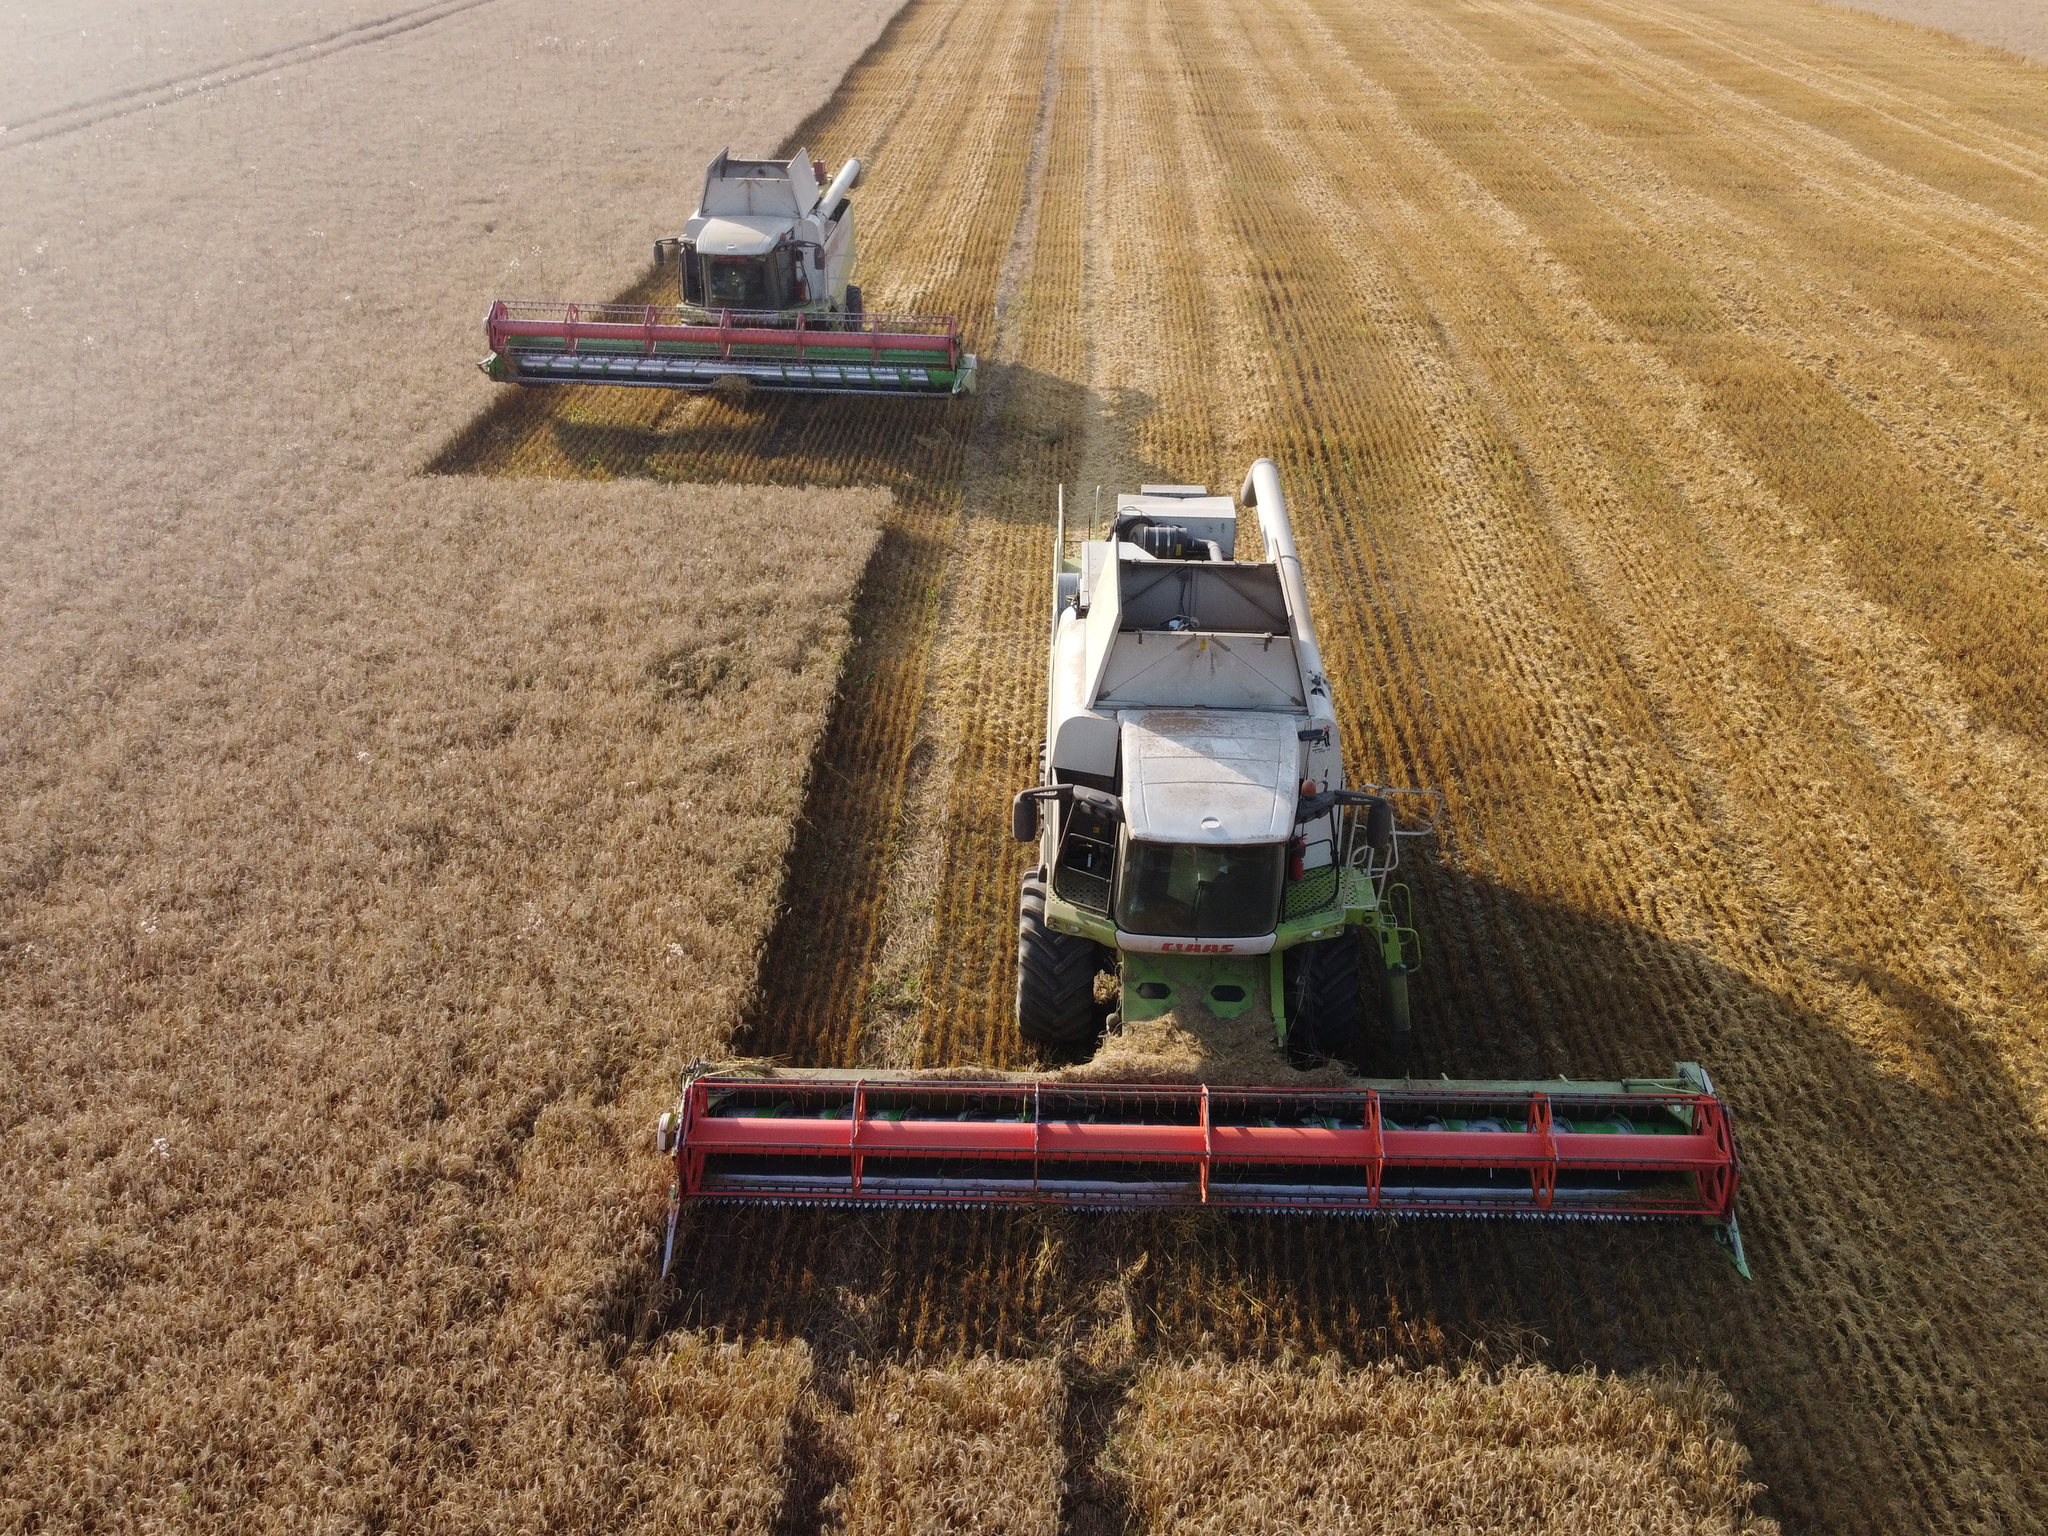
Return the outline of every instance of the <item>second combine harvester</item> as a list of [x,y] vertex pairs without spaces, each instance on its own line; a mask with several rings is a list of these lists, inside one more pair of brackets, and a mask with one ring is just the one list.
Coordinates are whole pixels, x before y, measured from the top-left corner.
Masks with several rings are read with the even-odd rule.
[[[1354,1059],[1367,977],[1375,978],[1393,1048],[1405,1051],[1412,938],[1391,881],[1401,841],[1433,827],[1436,795],[1350,783],[1277,469],[1260,459],[1241,490],[1262,534],[1264,560],[1236,560],[1236,508],[1198,487],[1149,487],[1119,500],[1109,535],[1067,558],[1063,528],[1055,543],[1048,728],[1040,783],[1016,797],[1012,831],[1039,851],[1020,893],[1017,1022],[1026,1037],[1071,1045],[1089,1042],[1101,1024],[1095,977],[1116,972],[1126,1021],[1173,1012],[1186,1029],[1267,1003],[1275,1025],[1274,1067]],[[660,1137],[675,1166],[675,1203],[699,1200],[876,1206],[1042,1203],[1097,1209],[1196,1206],[1269,1212],[1700,1220],[1710,1224],[1743,1267],[1735,1209],[1739,1167],[1731,1120],[1701,1067],[1686,1063],[1665,1079],[1574,1081],[1353,1080],[1342,1086],[1139,1085],[1019,1073],[963,1081],[816,1069],[692,1074]],[[1425,812],[1404,829],[1395,802],[1411,796]]]
[[655,243],[656,267],[676,271],[677,304],[582,304],[500,299],[485,318],[490,351],[480,365],[492,380],[523,385],[608,384],[687,390],[740,389],[805,393],[940,396],[973,392],[978,367],[954,318],[868,313],[855,284],[856,244],[850,194],[862,179],[861,162],[852,158],[827,185],[824,165],[803,152],[788,161],[738,160],[721,151],[706,170],[700,202],[680,236]]

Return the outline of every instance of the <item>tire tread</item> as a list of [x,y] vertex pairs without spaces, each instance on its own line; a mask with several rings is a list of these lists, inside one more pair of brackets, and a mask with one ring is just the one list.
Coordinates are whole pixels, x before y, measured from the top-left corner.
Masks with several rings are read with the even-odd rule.
[[1019,901],[1016,1015],[1020,1033],[1025,1039],[1044,1044],[1069,1045],[1089,1039],[1096,1029],[1094,979],[1097,969],[1097,946],[1091,940],[1054,931],[1045,925],[1045,882],[1035,870],[1024,878]]

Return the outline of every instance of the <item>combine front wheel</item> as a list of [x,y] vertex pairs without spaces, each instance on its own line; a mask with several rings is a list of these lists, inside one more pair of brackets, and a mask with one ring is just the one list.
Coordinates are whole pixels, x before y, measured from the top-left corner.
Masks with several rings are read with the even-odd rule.
[[1045,881],[1035,870],[1025,876],[1020,896],[1018,930],[1018,977],[1016,1008],[1019,1030],[1025,1039],[1047,1044],[1068,1045],[1092,1039],[1097,1027],[1093,988],[1097,967],[1097,945],[1089,939],[1052,930],[1045,925]]
[[1287,1017],[1287,1045],[1297,1065],[1311,1067],[1331,1060],[1355,1064],[1359,1058],[1358,1043],[1361,1008],[1361,970],[1359,944],[1348,930],[1335,938],[1296,946],[1282,955]]

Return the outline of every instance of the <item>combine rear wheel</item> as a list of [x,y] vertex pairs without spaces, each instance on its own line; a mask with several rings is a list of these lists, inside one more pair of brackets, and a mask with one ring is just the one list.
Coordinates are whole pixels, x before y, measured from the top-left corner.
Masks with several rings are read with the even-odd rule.
[[1356,937],[1348,931],[1335,938],[1296,946],[1282,954],[1289,1053],[1298,1066],[1311,1067],[1332,1061],[1355,1065],[1360,1057],[1359,1045],[1361,1006],[1361,955]]
[[1094,979],[1098,969],[1098,947],[1092,940],[1051,930],[1045,923],[1045,881],[1035,870],[1024,877],[1019,901],[1017,1015],[1019,1029],[1025,1040],[1067,1046],[1092,1039],[1098,1026],[1094,997]]

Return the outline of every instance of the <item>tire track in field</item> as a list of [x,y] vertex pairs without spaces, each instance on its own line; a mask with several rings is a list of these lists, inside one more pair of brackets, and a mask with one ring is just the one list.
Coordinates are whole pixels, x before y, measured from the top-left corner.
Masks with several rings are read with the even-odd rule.
[[0,151],[25,146],[124,117],[170,105],[287,68],[413,32],[463,13],[499,2],[495,0],[442,0],[341,29],[301,42],[68,106],[43,110],[0,126]]
[[[1006,932],[998,921],[963,924],[942,893],[962,871],[984,886],[988,870],[1005,871],[1017,862],[1005,846],[987,850],[981,823],[1001,824],[999,796],[1007,778],[980,761],[976,746],[1003,738],[984,716],[991,665],[1007,673],[1019,651],[1012,604],[1003,604],[1004,575],[1019,562],[991,559],[994,534],[978,510],[1002,491],[1005,446],[1021,434],[1012,417],[1031,409],[1040,390],[1017,343],[1019,302],[1043,224],[1055,127],[1066,104],[1064,58],[1069,0],[1059,0],[1053,12],[1016,229],[998,272],[991,308],[996,320],[981,362],[986,383],[971,445],[963,515],[947,552],[931,666],[918,712],[917,737],[883,914],[881,948],[864,992],[855,1055],[860,1064],[887,1067],[928,1065],[955,1059],[949,1042],[927,1039],[933,1019],[957,1018],[961,1010],[929,1006],[936,992],[982,994],[1000,966],[978,961],[976,939]],[[992,1062],[1007,1055],[995,1041],[969,1059]],[[964,813],[957,803],[963,784],[972,786]],[[962,854],[961,838],[974,839],[974,852]]]
[[[1560,106],[1552,93],[1497,63],[1493,71],[1506,88],[1495,104],[1532,143],[1563,137],[1566,154],[1545,156],[1557,173],[1582,172],[1581,188],[1639,237],[1683,246],[1693,282],[1715,296],[1745,330],[1768,337],[1810,372],[1828,377],[1842,394],[1898,441],[1917,439],[1922,459],[1936,459],[1954,497],[1981,505],[1973,522],[2007,558],[2036,562],[2048,548],[2048,500],[2040,474],[2048,459],[2048,430],[1944,343],[1949,339],[1917,317],[1851,294],[1838,265],[1790,231],[1765,225],[1734,189],[1792,154],[1792,146],[1753,134],[1749,163],[1730,166],[1725,151],[1715,157],[1722,179],[1702,184],[1683,162],[1652,167],[1641,154],[1629,157]],[[1632,50],[1625,38],[1549,14],[1539,29],[1581,69],[1612,61],[1615,78],[1641,84],[1632,94],[1640,111],[1701,128],[1710,120],[1694,106],[1704,84],[1689,76],[1674,87],[1622,62]],[[1865,205],[1853,217],[1882,223],[1882,210]],[[2031,302],[2039,303],[2042,269],[2033,274]]]
[[973,576],[981,632],[978,650],[961,655],[977,707],[963,720],[962,763],[947,818],[953,858],[938,896],[939,932],[948,936],[926,981],[928,1064],[1020,1060],[1012,1017],[1015,882],[1029,853],[1008,842],[1002,811],[1003,791],[1033,781],[1043,726],[1052,490],[1065,482],[1074,523],[1096,517],[1093,486],[1103,484],[1105,516],[1116,492],[1144,481],[1214,478],[1221,462],[1208,409],[1210,361],[1218,351],[1199,269],[1159,260],[1157,230],[1169,227],[1187,199],[1168,91],[1144,63],[1158,43],[1162,14],[1154,7],[1111,7],[1095,2],[1077,17],[1048,164],[1047,213],[1031,266],[1017,357],[1027,379],[1005,424],[1009,443],[973,500],[970,537],[982,566]]
[[[1993,115],[1956,110],[1952,98],[1903,80],[1896,81],[1823,52],[1801,53],[1796,45],[1774,44],[1753,23],[1747,31],[1716,19],[1700,7],[1590,0],[1587,9],[1619,19],[1637,30],[1647,26],[1698,43],[1700,54],[1715,55],[1818,99],[1823,111],[1835,104],[1852,109],[1876,127],[1924,139],[1930,146],[1971,157],[2039,183],[2048,178],[2048,155],[2040,135],[2047,126],[2036,91],[2029,115],[2027,94],[2014,91],[1997,102],[1997,110],[2035,116],[2031,138],[2007,130]],[[1967,95],[1984,81],[1975,47],[1953,42],[1922,50],[1921,63],[1936,70],[1940,87]],[[1826,50],[1827,11],[1821,7],[1785,7],[1772,21]]]
[[[1877,754],[1915,819],[1967,880],[1970,903],[1988,908],[2039,958],[2048,946],[2048,894],[2039,880],[2044,845],[2034,829],[2048,823],[2048,760],[2035,744],[1972,721],[1967,693],[1907,627],[1863,597],[1825,549],[1815,545],[1724,442],[1712,457],[1720,483],[1754,506],[1739,519],[1721,521],[1716,546],[1731,561],[1747,537],[1743,586],[1778,594],[1761,608],[1827,680],[1830,706],[1848,720],[1863,750]],[[1609,210],[1636,238],[1679,250],[1733,325],[1786,357],[1841,379],[1870,416],[1924,459],[1939,459],[1957,508],[1981,506],[1975,522],[1998,516],[2008,557],[2025,563],[2041,552],[2025,510],[2003,501],[1979,502],[1976,485],[2003,474],[2017,487],[2030,465],[2048,464],[2048,433],[2029,421],[2011,421],[2012,439],[1962,438],[1949,424],[2011,415],[1980,380],[1964,377],[1898,323],[1861,306],[1828,305],[1839,281],[1727,206],[1623,163],[1581,124],[1555,109],[1547,119],[1511,118],[1515,135],[1532,148],[1563,138],[1546,163],[1570,156],[1599,182]],[[1631,347],[1637,367],[1664,380],[1665,416],[1698,419],[1705,407],[1643,346],[1610,333],[1587,356],[1617,345]],[[1681,465],[1690,455],[1665,431],[1663,460]],[[1689,493],[1703,513],[1726,500]],[[1771,527],[1784,532],[1758,548],[1756,534]],[[1887,657],[1882,669],[1864,658]]]
[[[1662,368],[1653,351],[1637,346],[1638,365],[1649,372],[1652,378],[1662,372],[1677,392],[1667,409],[1673,412],[1689,412],[1697,419],[1705,408],[1700,398],[1685,394],[1677,379],[1669,379],[1669,372]],[[1921,872],[1912,885],[1925,885],[1937,893],[1937,904],[1947,908],[1965,904],[1969,897],[1981,897],[1980,888],[1969,892],[1967,896],[1932,872]],[[1717,453],[1702,453],[1702,444],[1695,444],[1690,456],[1673,449],[1671,456],[1672,463],[1683,463],[1688,456],[1695,460],[1705,456],[1711,463],[1720,463],[1724,477],[1739,477],[1743,468],[1738,456],[1731,459],[1731,450],[1723,443]],[[1880,910],[1865,914],[1874,922],[1880,921],[1880,911],[1895,911],[1912,908],[1916,898],[1915,891],[1906,891],[1893,891],[1880,904]],[[1597,337],[1597,342],[1588,342],[1581,347],[1581,352],[1590,358],[1596,358],[1622,344],[1626,338],[1609,332]],[[1892,647],[1896,647],[1902,660],[1913,655],[1912,638],[1893,634],[1885,653],[1892,653]],[[1852,732],[1863,738],[1855,744],[1855,750],[1868,750],[1868,734],[1859,720]],[[1628,388],[1635,396],[1644,394],[1646,380],[1639,376],[1628,382]],[[1911,817],[1898,817],[1898,811],[1894,810],[1880,818],[1881,823],[1891,823],[1897,819],[1911,819]],[[1924,930],[1928,924],[1914,924],[1910,921],[1904,928]],[[1655,421],[1645,417],[1645,428],[1655,431]],[[1621,381],[1610,381],[1610,389],[1621,389]],[[1470,78],[1470,70],[1460,70],[1460,78]],[[1563,330],[1563,322],[1556,322],[1551,330]],[[1932,827],[1935,834],[1934,842],[1939,842],[1939,827]],[[1782,524],[1785,517],[1779,514],[1773,520]],[[1882,613],[1875,620],[1882,628]],[[1913,868],[1910,860],[1902,866]],[[1704,506],[1712,506],[1712,500],[1708,500]],[[1881,866],[1891,860],[1879,860]],[[1663,655],[1663,649],[1658,650],[1656,655]],[[1754,518],[1746,518],[1752,523]],[[1628,397],[1625,393],[1619,397]],[[1669,434],[1665,434],[1669,443]]]
[[[887,898],[900,840],[934,647],[938,638],[948,554],[959,538],[966,445],[977,411],[971,400],[951,407],[957,444],[941,502],[913,520],[908,506],[903,520],[916,548],[893,575],[893,601],[873,612],[875,649],[896,648],[904,662],[870,692],[855,691],[827,743],[820,762],[832,775],[808,815],[810,827],[831,828],[829,856],[818,861],[838,899],[806,913],[792,902],[792,920],[773,958],[750,1048],[806,1062],[843,1064],[858,1059],[865,1005],[886,937]],[[930,188],[923,201],[875,216],[881,227],[901,230],[876,264],[892,275],[877,308],[929,297],[946,299],[977,337],[991,334],[997,276],[1021,214],[1039,94],[1007,88],[1019,75],[1037,81],[1057,7],[1045,1],[1005,11],[1001,53],[989,67],[989,79],[957,78],[959,125],[924,140],[900,138],[925,150],[908,183]],[[931,75],[962,74],[959,59],[935,53]],[[801,859],[791,868],[792,895],[800,894],[811,871]],[[906,501],[932,495],[932,487],[907,487]]]
[[986,419],[988,449],[972,482],[962,542],[962,621],[948,653],[960,687],[935,725],[946,732],[954,770],[936,810],[948,855],[933,891],[935,940],[923,977],[920,1066],[979,1061],[1010,1066],[1030,1058],[1009,1024],[1013,996],[1016,888],[1029,852],[1010,841],[1004,807],[1010,793],[1036,780],[1035,746],[1042,735],[1044,646],[1048,626],[1053,487],[1070,479],[1090,402],[1084,382],[1089,330],[1079,324],[1086,266],[1074,189],[1090,163],[1084,133],[1094,120],[1094,85],[1086,65],[1096,48],[1094,6],[1077,0],[1067,6],[1059,51],[1047,59],[1049,84],[1036,206],[1010,267],[1016,282],[1006,310],[1005,391]]

